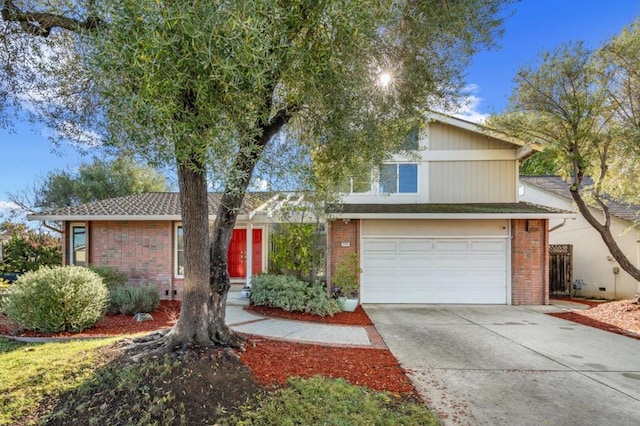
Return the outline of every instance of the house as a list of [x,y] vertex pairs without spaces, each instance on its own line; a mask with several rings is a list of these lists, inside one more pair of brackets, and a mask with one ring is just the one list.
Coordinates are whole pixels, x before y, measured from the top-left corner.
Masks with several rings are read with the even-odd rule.
[[[548,220],[575,217],[574,213],[519,201],[519,163],[536,149],[523,142],[459,119],[432,113],[421,132],[407,142],[408,154],[396,156],[366,176],[353,176],[339,205],[330,206],[327,230],[327,280],[331,283],[331,275],[346,254],[356,253],[360,267],[360,297],[362,303],[451,303],[548,304]],[[118,198],[31,215],[30,220],[61,221],[64,246],[64,264],[86,264],[113,265],[124,271],[133,282],[151,282],[157,285],[163,298],[181,298],[183,289],[183,244],[178,193],[150,193]],[[248,282],[253,274],[265,270],[267,265],[269,224],[274,222],[273,214],[283,203],[300,201],[272,194],[248,194],[229,248],[229,272],[234,282]],[[218,194],[210,194],[210,219],[214,220]]]
[[[126,273],[132,283],[152,283],[157,285],[162,299],[181,299],[183,292],[184,264],[184,245],[180,211],[179,193],[143,193],[141,194],[109,199],[72,207],[67,207],[28,216],[29,220],[54,221],[62,222],[63,265],[107,265],[116,267]],[[290,198],[267,193],[250,193],[246,197],[230,242],[229,253],[229,272],[232,282],[244,283],[254,274],[265,271],[267,267],[269,223],[273,222],[273,210]],[[219,194],[209,194],[210,221],[214,221]]]
[[[576,220],[565,221],[556,219],[550,220],[549,244],[567,244],[573,246],[573,280],[579,284],[575,285],[575,295],[611,299],[631,299],[639,292],[638,282],[620,268],[597,232],[579,213]],[[561,178],[556,176],[520,176],[521,199],[534,203],[560,209],[577,211],[567,183]],[[637,225],[638,214],[640,214],[640,206],[623,204],[610,200],[608,203],[611,215],[611,231],[621,249],[633,263],[640,266],[640,230]],[[591,212],[599,220],[603,214],[597,207],[590,207]]]
[[414,143],[413,154],[397,155],[366,176],[352,176],[341,203],[333,206],[328,228],[328,282],[343,257],[351,252],[358,256],[360,268],[360,298],[363,303],[546,304],[549,298],[548,275],[548,221],[574,217],[573,213],[523,202],[519,198],[519,163],[536,149],[523,142],[463,120],[433,113]]

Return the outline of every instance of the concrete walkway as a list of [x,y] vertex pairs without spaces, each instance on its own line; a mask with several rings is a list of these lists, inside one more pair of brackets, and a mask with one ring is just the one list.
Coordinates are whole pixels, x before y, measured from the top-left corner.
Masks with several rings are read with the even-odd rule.
[[553,317],[542,313],[577,308],[566,304],[562,306],[526,306],[428,305],[365,305],[365,309],[391,351],[408,373],[417,390],[431,408],[441,416],[445,425],[617,425],[622,426],[640,424],[640,341]]
[[299,342],[341,346],[381,348],[385,347],[382,341],[374,327],[337,325],[279,319],[262,316],[243,310],[244,306],[248,305],[248,299],[240,298],[240,293],[231,291],[227,297],[226,323],[234,330],[238,332],[272,338]]

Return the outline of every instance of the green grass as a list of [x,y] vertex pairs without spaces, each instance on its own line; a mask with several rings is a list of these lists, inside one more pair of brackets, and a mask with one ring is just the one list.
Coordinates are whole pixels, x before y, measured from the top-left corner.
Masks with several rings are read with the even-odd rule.
[[260,425],[356,425],[440,425],[438,418],[422,404],[402,400],[398,395],[382,392],[375,392],[366,388],[351,385],[344,380],[317,376],[310,379],[294,378],[289,380],[289,387],[269,394],[255,407],[249,406],[240,417],[233,417],[222,422],[223,424]]
[[438,425],[438,420],[422,403],[415,403],[395,394],[375,392],[369,389],[348,384],[345,380],[316,377],[309,379],[291,379],[288,387],[264,393],[259,392],[233,406],[194,405],[195,392],[204,386],[207,404],[213,394],[230,392],[235,387],[225,385],[237,377],[235,367],[231,368],[231,375],[217,382],[208,380],[205,376],[229,362],[219,365],[206,357],[196,361],[179,362],[166,359],[133,364],[117,362],[109,363],[118,352],[105,347],[117,339],[87,340],[63,343],[24,344],[0,338],[0,425],[32,423],[50,421],[54,424],[66,424],[73,419],[73,424],[93,425],[122,424],[141,425],[154,424],[163,425],[190,424],[195,419],[208,419],[222,425],[425,425]]
[[68,390],[78,386],[94,373],[104,362],[98,349],[112,343],[117,339],[87,340],[64,343],[26,344],[0,338],[0,364],[2,371],[0,375],[0,425],[14,424],[16,420],[35,413],[40,403],[47,397],[55,397]]

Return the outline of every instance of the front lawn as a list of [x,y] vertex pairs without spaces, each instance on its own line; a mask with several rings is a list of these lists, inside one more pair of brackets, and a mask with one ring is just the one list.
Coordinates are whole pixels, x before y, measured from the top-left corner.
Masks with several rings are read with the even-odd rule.
[[26,344],[0,338],[0,364],[2,371],[0,375],[0,425],[14,425],[18,420],[35,415],[40,405],[47,400],[54,400],[64,392],[74,388],[92,376],[96,370],[109,361],[111,350],[107,347],[116,340],[87,340],[64,343]]
[[40,423],[57,425],[124,424],[138,425],[157,424],[229,424],[266,425],[275,424],[350,424],[411,425],[438,424],[436,417],[412,397],[395,393],[375,392],[370,389],[351,385],[344,380],[318,377],[292,380],[287,387],[264,387],[255,380],[249,368],[243,364],[235,353],[222,349],[189,350],[177,356],[131,364],[120,356],[121,352],[113,343],[115,339],[80,341],[64,343],[24,344],[0,338],[0,363],[3,373],[0,377],[0,425]]

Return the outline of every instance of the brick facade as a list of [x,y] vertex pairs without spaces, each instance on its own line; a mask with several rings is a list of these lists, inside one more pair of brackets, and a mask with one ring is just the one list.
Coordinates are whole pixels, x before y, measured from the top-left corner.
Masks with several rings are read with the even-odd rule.
[[328,228],[327,258],[329,262],[327,281],[331,286],[331,278],[335,272],[337,266],[346,254],[355,253],[359,256],[360,227],[359,226],[359,220],[351,220],[346,221],[342,220],[329,221]]
[[548,219],[515,219],[511,221],[512,233],[511,252],[512,258],[512,305],[519,305],[532,304],[537,305],[549,303],[549,274],[548,267],[549,263],[548,236]]
[[[144,284],[148,283],[156,285],[162,299],[180,299],[182,295],[182,280],[175,280],[173,271],[174,265],[173,240],[174,236],[174,222],[168,221],[92,221],[87,224],[88,228],[89,261],[90,265],[102,265],[113,266],[126,273],[131,284]],[[69,245],[68,239],[64,237],[64,247]],[[70,225],[65,224],[66,236]],[[65,253],[65,264],[68,264],[68,258]]]

